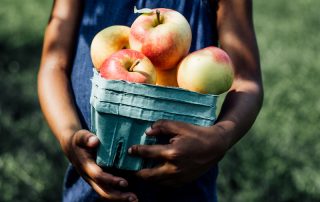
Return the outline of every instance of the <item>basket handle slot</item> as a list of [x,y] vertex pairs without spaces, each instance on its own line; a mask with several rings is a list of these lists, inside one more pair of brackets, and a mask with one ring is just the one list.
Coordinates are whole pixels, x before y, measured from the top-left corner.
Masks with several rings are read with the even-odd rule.
[[115,155],[113,161],[113,165],[114,167],[118,167],[119,161],[122,153],[123,141],[119,141],[117,147]]

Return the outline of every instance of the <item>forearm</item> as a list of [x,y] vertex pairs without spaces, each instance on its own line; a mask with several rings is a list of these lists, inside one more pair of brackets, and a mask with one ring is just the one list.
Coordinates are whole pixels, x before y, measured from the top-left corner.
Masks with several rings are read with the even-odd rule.
[[44,68],[40,70],[38,80],[38,91],[41,108],[46,119],[53,133],[56,137],[60,144],[64,152],[66,152],[65,146],[68,145],[72,135],[81,128],[81,125],[76,112],[72,98],[70,94],[69,85],[67,75],[65,71],[60,69],[50,68]]
[[216,127],[220,129],[223,134],[222,136],[226,143],[227,148],[229,148],[233,145],[250,129],[258,114],[262,105],[263,99],[263,89],[260,66],[259,52],[254,30],[252,15],[252,2],[249,0],[241,0],[237,1],[227,0],[220,0],[217,18],[217,26],[219,37],[219,41],[221,46],[230,56],[233,62],[235,74],[235,78],[233,84],[224,101],[220,114],[216,123]]
[[80,129],[81,125],[76,112],[70,89],[69,78],[68,78],[72,62],[74,46],[74,39],[76,35],[78,22],[81,14],[80,4],[76,1],[72,0],[67,1],[63,0],[59,0],[54,2],[52,13],[45,34],[40,69],[38,75],[38,91],[40,104],[44,115],[50,127],[66,153],[64,145],[67,145],[71,135],[76,131]]
[[228,149],[233,146],[236,142],[244,136],[251,127],[256,119],[262,105],[263,97],[263,92],[261,84],[250,81],[235,81],[240,83],[238,89],[232,90],[228,93],[222,106],[222,108],[214,128],[218,128],[223,133],[222,137],[224,140]]

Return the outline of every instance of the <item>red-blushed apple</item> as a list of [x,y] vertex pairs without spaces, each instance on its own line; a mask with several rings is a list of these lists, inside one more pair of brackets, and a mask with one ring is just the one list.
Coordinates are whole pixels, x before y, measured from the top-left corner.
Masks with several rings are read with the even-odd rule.
[[117,52],[108,57],[101,66],[100,71],[101,76],[107,79],[114,80],[125,80],[130,82],[141,83],[156,84],[156,71],[152,63],[146,56],[139,52],[134,50],[129,49],[125,49]]
[[130,30],[129,41],[131,49],[133,49],[141,52],[148,57],[156,68],[164,70],[176,67],[181,59],[188,54],[190,48],[192,35],[190,25],[184,16],[178,12],[174,10],[162,8],[153,9],[153,13],[145,13],[136,18],[132,25]]
[[115,25],[106,28],[97,33],[93,39],[90,48],[90,52],[93,64],[95,68],[99,71],[100,67],[105,60],[106,59],[112,54],[122,49],[125,49],[130,48],[129,43],[129,38],[130,28],[126,26],[119,25]]
[[200,93],[207,94],[213,94],[218,95],[223,93],[229,90],[232,84],[234,76],[233,64],[229,56],[225,51],[221,49],[216,47],[211,46],[194,52],[185,57],[181,62],[178,67],[177,79],[179,87]]

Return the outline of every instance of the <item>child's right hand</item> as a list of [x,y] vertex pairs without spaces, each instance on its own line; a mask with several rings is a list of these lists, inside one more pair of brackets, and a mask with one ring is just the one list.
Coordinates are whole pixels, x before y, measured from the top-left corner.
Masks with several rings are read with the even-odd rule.
[[95,135],[90,132],[86,130],[79,130],[73,134],[71,138],[67,142],[67,147],[65,147],[65,152],[71,163],[74,165],[78,172],[92,187],[104,200],[109,201],[125,201],[136,202],[138,201],[137,196],[133,193],[129,192],[125,193],[118,190],[121,187],[128,187],[128,181],[120,177],[114,176],[108,173],[104,172],[102,168],[97,165],[95,161],[97,147],[99,144],[99,139]]

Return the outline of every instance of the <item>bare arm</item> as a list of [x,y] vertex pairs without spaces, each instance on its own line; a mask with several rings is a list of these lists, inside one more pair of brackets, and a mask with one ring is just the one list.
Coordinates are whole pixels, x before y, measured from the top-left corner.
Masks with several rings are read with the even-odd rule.
[[162,185],[175,186],[194,180],[203,174],[219,161],[230,148],[250,129],[258,114],[262,104],[263,93],[260,69],[259,55],[252,20],[252,2],[249,0],[221,0],[218,2],[217,25],[218,35],[221,46],[230,56],[233,61],[235,70],[235,79],[231,89],[228,93],[224,102],[222,110],[215,125],[208,127],[201,127],[190,124],[165,120],[161,120],[153,124],[151,130],[147,132],[147,135],[156,136],[165,134],[171,136],[170,144],[164,145],[146,146],[140,145],[136,145],[129,149],[130,153],[148,158],[159,158],[164,160],[165,164],[155,168],[149,169],[144,169],[137,173],[142,178],[153,181]]
[[118,191],[119,187],[127,186],[128,182],[124,179],[104,172],[95,162],[95,152],[99,142],[96,136],[85,130],[83,130],[77,114],[71,92],[69,81],[69,73],[71,69],[75,40],[77,34],[79,21],[82,14],[82,2],[77,0],[55,0],[53,6],[52,12],[45,34],[42,56],[38,78],[38,91],[40,103],[43,113],[49,125],[60,144],[64,152],[70,161],[76,168],[79,173],[93,188],[101,197],[107,200],[118,201],[136,201],[136,196],[132,193],[125,193]]
[[235,78],[233,85],[226,98],[219,117],[216,126],[224,130],[224,137],[229,148],[245,134],[249,130],[256,118],[262,105],[263,95],[263,91],[260,67],[259,54],[254,29],[252,15],[252,4],[251,0],[243,0],[239,1],[227,0],[220,0],[217,19],[217,26],[220,44],[222,49],[223,49],[230,55],[235,67]]
[[81,5],[76,3],[78,1],[54,1],[52,13],[48,24],[45,33],[40,69],[38,75],[38,90],[39,98],[42,110],[49,125],[61,145],[65,153],[67,149],[65,147],[71,139],[70,136],[74,135],[74,132],[82,128],[75,109],[73,100],[70,94],[69,78],[68,77],[71,66],[73,56],[73,52],[78,22],[81,14]]

